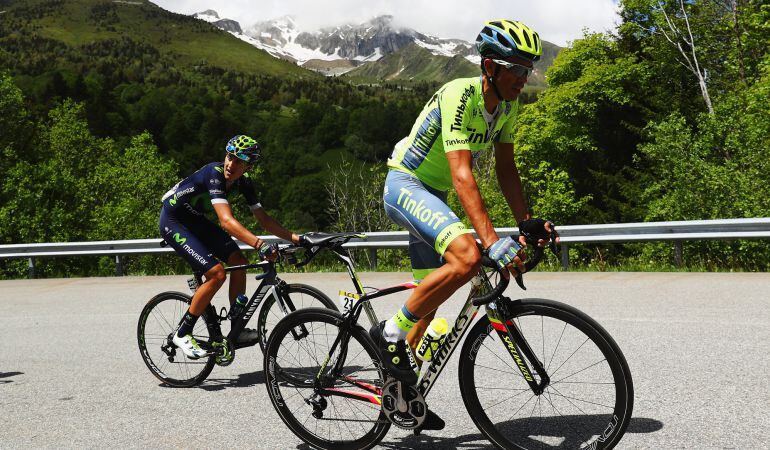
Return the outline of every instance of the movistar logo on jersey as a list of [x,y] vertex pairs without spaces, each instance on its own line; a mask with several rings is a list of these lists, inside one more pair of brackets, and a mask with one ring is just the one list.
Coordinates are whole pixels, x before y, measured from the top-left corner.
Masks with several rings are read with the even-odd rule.
[[223,173],[223,167],[217,166],[215,166],[214,169],[219,172],[222,173]]
[[425,207],[424,200],[417,201],[411,198],[412,192],[404,188],[400,188],[400,194],[397,200],[397,204],[422,222],[427,224],[428,226],[432,226],[435,231],[443,223],[447,221],[448,217],[443,213],[439,211],[435,212]]
[[183,245],[184,250],[188,252],[193,258],[199,262],[204,265],[208,264],[207,260],[188,245],[184,244],[186,245]]
[[171,206],[175,206],[178,200],[178,198],[186,194],[194,192],[195,188],[194,186],[185,189],[181,191],[175,193],[172,198],[169,199],[169,203]]
[[174,236],[173,235],[175,241],[180,244],[185,244],[186,240],[186,237],[182,237],[179,233],[175,233]]
[[450,131],[457,131],[462,129],[463,117],[465,111],[467,107],[467,102],[470,97],[475,94],[475,88],[471,85],[466,88],[460,98],[460,103],[457,108],[455,114],[453,123],[450,127]]

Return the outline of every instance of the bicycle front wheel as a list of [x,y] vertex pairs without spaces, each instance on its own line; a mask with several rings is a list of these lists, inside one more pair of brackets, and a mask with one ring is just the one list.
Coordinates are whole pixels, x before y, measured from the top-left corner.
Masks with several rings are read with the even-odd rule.
[[[544,368],[550,380],[541,395],[534,392],[506,348],[512,343],[502,341],[486,315],[473,327],[463,346],[459,368],[461,393],[471,418],[483,434],[498,447],[509,449],[574,448],[607,449],[614,447],[623,435],[631,417],[633,402],[633,386],[630,372],[622,352],[612,338],[597,322],[578,310],[562,303],[540,299],[525,299],[509,303],[512,315],[507,322],[516,326]],[[540,384],[540,376],[532,370],[532,377]],[[533,364],[522,357],[531,369]]]
[[265,353],[266,386],[272,403],[284,423],[302,440],[315,448],[340,450],[372,448],[384,437],[391,425],[381,410],[381,394],[384,378],[374,345],[361,327],[355,326],[330,356],[331,349],[341,332],[342,315],[329,309],[312,308],[295,311],[279,322],[271,334]]
[[338,310],[336,304],[327,296],[323,292],[312,286],[298,283],[284,285],[277,293],[279,295],[284,294],[284,305],[279,304],[275,296],[270,296],[266,299],[264,304],[259,313],[258,328],[260,339],[259,343],[264,354],[269,335],[275,326],[280,320],[293,311],[312,307],[321,308],[326,308],[334,311]]
[[[166,385],[177,387],[192,387],[205,380],[212,370],[215,363],[215,356],[211,356],[199,359],[190,359],[170,341],[181,319],[189,307],[191,299],[188,295],[178,292],[164,292],[150,299],[140,314],[137,330],[138,344],[141,355],[150,372]],[[214,332],[212,319],[207,312],[202,315],[196,323],[192,334],[200,344],[205,345],[210,342]]]

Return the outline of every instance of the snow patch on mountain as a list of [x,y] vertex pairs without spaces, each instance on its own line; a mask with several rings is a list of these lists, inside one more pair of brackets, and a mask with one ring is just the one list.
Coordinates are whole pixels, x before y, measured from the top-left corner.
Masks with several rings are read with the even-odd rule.
[[205,11],[193,14],[193,17],[211,23],[221,20],[217,12],[210,9]]
[[423,34],[412,29],[396,27],[393,23],[393,17],[388,15],[376,17],[362,24],[347,24],[334,27],[327,27],[311,32],[300,30],[292,16],[285,16],[270,20],[256,23],[242,29],[238,23],[232,20],[221,18],[215,10],[207,10],[193,15],[229,32],[238,38],[276,57],[292,61],[301,65],[313,60],[312,66],[324,66],[319,61],[350,61],[351,65],[340,65],[334,70],[339,71],[354,67],[368,61],[375,61],[414,42],[434,54],[447,57],[461,56],[476,64],[481,60],[475,53],[475,46],[471,43],[456,39],[445,39]]

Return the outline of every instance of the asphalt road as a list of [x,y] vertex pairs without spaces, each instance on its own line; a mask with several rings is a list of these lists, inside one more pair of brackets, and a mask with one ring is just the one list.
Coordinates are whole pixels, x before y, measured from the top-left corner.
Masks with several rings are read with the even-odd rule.
[[[303,444],[286,428],[272,408],[264,384],[261,354],[257,346],[240,351],[231,367],[216,367],[206,383],[193,389],[164,388],[148,371],[137,352],[136,325],[143,304],[154,294],[164,290],[187,291],[185,277],[102,278],[0,281],[0,448],[189,448],[240,447],[273,449],[304,448]],[[619,448],[711,448],[770,449],[770,274],[600,273],[534,273],[528,276],[526,296],[550,298],[566,302],[596,318],[614,337],[625,354],[634,377],[635,391],[634,417]],[[455,355],[428,398],[429,403],[447,422],[446,429],[417,436],[393,427],[380,448],[488,448],[463,407],[457,383],[457,360]],[[335,299],[338,290],[352,287],[346,274],[289,274],[284,279],[316,285]],[[381,287],[407,280],[408,274],[363,273],[364,283]],[[406,297],[396,294],[376,303],[379,316],[390,316]],[[439,313],[451,321],[468,292],[461,289]],[[507,294],[517,296],[523,292],[511,286]],[[215,303],[225,305],[224,294],[218,294]]]

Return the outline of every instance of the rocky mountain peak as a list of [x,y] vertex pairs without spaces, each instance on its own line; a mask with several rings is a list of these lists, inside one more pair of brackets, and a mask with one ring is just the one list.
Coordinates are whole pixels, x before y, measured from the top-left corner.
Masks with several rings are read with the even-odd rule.
[[202,12],[198,13],[195,14],[208,15],[218,18],[220,18],[219,17],[218,13],[215,10],[209,9]]
[[368,21],[363,23],[360,27],[375,27],[379,30],[383,31],[392,30],[393,15],[382,15],[373,18]]
[[295,21],[291,16],[287,15],[274,19],[257,23],[246,29],[245,34],[250,37],[264,44],[272,47],[279,46],[283,46],[293,41],[298,33]]
[[209,9],[204,11],[192,14],[192,16],[199,19],[204,20],[208,22],[215,22],[220,19],[218,14],[215,10]]

